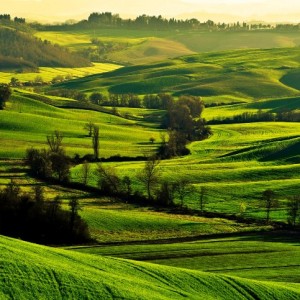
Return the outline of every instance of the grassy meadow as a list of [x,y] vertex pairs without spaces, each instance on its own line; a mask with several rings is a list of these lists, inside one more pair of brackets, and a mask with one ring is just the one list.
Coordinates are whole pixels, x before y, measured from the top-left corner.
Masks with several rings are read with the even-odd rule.
[[75,78],[84,77],[93,74],[98,74],[115,70],[121,66],[115,64],[103,63],[93,63],[93,67],[69,68],[62,68],[40,67],[38,72],[26,73],[0,72],[0,83],[9,83],[12,77],[16,78],[21,82],[34,81],[37,77],[41,77],[44,82],[49,82],[58,76],[68,77]]
[[[40,246],[0,236],[0,267],[0,298],[37,299],[100,299],[300,299],[299,265],[300,253],[299,233],[276,231],[276,225],[262,222],[267,215],[262,200],[262,192],[268,189],[275,191],[278,206],[271,211],[270,220],[287,224],[287,202],[290,196],[300,195],[300,122],[265,122],[211,125],[213,135],[206,140],[193,142],[187,146],[192,154],[161,161],[158,167],[160,181],[174,183],[184,178],[196,189],[184,199],[183,208],[200,210],[200,190],[205,188],[204,210],[215,215],[188,214],[185,210],[164,209],[139,203],[128,203],[122,200],[31,178],[23,160],[27,149],[32,147],[40,149],[47,147],[46,137],[57,130],[63,133],[63,145],[68,156],[93,154],[92,141],[84,127],[89,121],[100,127],[100,157],[106,158],[117,155],[133,158],[153,154],[161,142],[160,120],[164,111],[141,108],[117,108],[117,116],[110,107],[101,108],[74,100],[40,94],[15,88],[4,110],[0,110],[0,189],[14,179],[25,193],[33,193],[32,188],[37,185],[44,187],[47,200],[60,196],[63,208],[69,209],[69,200],[78,199],[80,216],[87,222],[93,241],[88,245],[79,245],[62,249]],[[244,113],[294,111],[300,111],[299,71],[300,67],[300,39],[298,34],[273,32],[222,33],[218,32],[155,32],[104,29],[78,32],[37,32],[36,36],[78,51],[91,46],[91,39],[126,44],[123,50],[108,54],[107,60],[115,63],[95,63],[93,67],[73,69],[59,68],[41,68],[39,73],[26,74],[0,73],[0,82],[9,82],[12,75],[22,81],[33,80],[39,74],[46,82],[58,75],[78,77],[72,80],[47,87],[48,91],[59,88],[73,89],[89,94],[96,92],[133,93],[142,98],[145,94],[165,92],[177,97],[183,94],[200,95],[206,104],[219,103],[204,109],[203,117],[209,121],[217,118],[232,117]],[[145,194],[145,188],[137,178],[146,162],[134,161],[104,162],[103,166],[112,167],[120,177],[130,176],[133,192]],[[98,187],[97,163],[91,163],[88,178],[88,186]],[[71,182],[83,182],[83,166],[79,164],[71,167]],[[245,217],[244,222],[237,221],[237,217]],[[259,49],[250,49],[256,45],[260,45]]]
[[1,252],[0,263],[3,271],[0,276],[1,283],[0,292],[0,298],[32,299],[41,298],[69,299],[74,298],[97,298],[114,299],[118,298],[135,299],[197,299],[201,298],[210,299],[248,299],[252,297],[263,299],[297,299],[300,294],[299,285],[295,284],[268,282],[263,282],[230,276],[218,275],[197,271],[158,265],[115,258],[110,258],[93,255],[77,253],[70,251],[55,249],[48,247],[36,245],[1,236],[0,241]]
[[299,261],[300,257],[299,242],[296,235],[292,236],[285,236],[282,234],[244,234],[243,235],[227,237],[210,237],[192,241],[175,241],[171,243],[161,244],[141,244],[89,247],[75,248],[78,252],[104,256],[110,256],[154,263],[164,265],[208,272],[212,272],[216,274],[222,274],[266,281],[286,282],[299,284]]
[[299,68],[299,48],[291,48],[238,50],[190,55],[148,65],[142,65],[126,67],[104,74],[89,76],[83,80],[79,79],[64,83],[55,85],[54,88],[60,88],[73,89],[88,93],[97,91],[101,92],[145,94],[166,92],[175,95],[190,94],[206,97],[206,102],[245,102],[269,99],[300,96],[296,84],[298,76],[296,72]]
[[63,32],[59,31],[45,32],[36,32],[36,36],[44,40],[48,40],[52,42],[68,48],[75,52],[93,46],[91,39],[97,39],[105,43],[109,42],[122,44],[126,47],[119,51],[107,54],[107,60],[112,61],[116,61],[121,64],[147,64],[183,55],[187,55],[193,53],[220,51],[238,49],[245,49],[258,48],[263,49],[289,47],[296,47],[300,45],[300,39],[298,33],[288,32],[254,31],[246,32],[227,32],[175,31],[146,31],[122,29],[104,29],[82,30],[75,30]]

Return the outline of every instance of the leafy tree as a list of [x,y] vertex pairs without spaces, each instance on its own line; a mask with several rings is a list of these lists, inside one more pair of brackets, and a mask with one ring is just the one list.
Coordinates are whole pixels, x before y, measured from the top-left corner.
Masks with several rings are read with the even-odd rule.
[[104,167],[102,163],[99,163],[97,167],[96,174],[96,175],[98,179],[98,185],[103,192],[111,194],[117,194],[120,192],[121,188],[121,181],[119,177],[117,175],[114,168],[110,167]]
[[166,206],[170,206],[174,205],[174,201],[176,188],[176,184],[165,181],[161,183],[160,188],[157,192],[157,194],[156,199],[159,204]]
[[124,176],[122,180],[122,183],[124,187],[125,192],[127,199],[129,198],[132,192],[132,188],[131,186],[132,182],[129,176]]
[[78,210],[80,209],[79,204],[79,202],[77,198],[73,198],[69,200],[70,214],[70,230],[72,234],[74,230],[74,227],[76,218],[78,215]]
[[6,103],[9,99],[11,95],[11,91],[10,87],[6,84],[0,84],[0,110],[3,110],[5,107]]
[[56,176],[60,183],[61,182],[67,182],[69,181],[70,173],[70,161],[69,157],[65,154],[64,150],[62,150],[58,152],[54,152],[50,153],[50,158],[52,169],[52,176]]

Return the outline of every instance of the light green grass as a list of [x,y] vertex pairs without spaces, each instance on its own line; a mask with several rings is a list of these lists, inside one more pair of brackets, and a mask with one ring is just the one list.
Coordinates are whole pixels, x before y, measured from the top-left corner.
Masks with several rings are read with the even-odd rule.
[[260,230],[268,227],[254,225],[240,224],[234,221],[217,218],[208,218],[168,213],[163,211],[159,212],[148,208],[136,207],[119,203],[114,203],[113,199],[88,199],[80,201],[81,209],[80,214],[88,224],[92,237],[99,242],[134,241],[139,240],[143,241],[161,239],[185,237],[221,233],[244,232],[255,230]]
[[115,93],[129,93],[142,94],[166,92],[176,95],[189,94],[213,98],[216,102],[228,101],[228,96],[232,97],[233,102],[238,101],[249,102],[249,100],[299,96],[299,91],[281,79],[292,70],[298,70],[300,66],[299,54],[300,48],[286,48],[282,49],[252,50],[239,50],[209,53],[186,56],[150,65],[127,67],[102,75],[91,76],[84,80],[79,79],[56,86],[62,88],[75,89],[86,92],[99,91],[109,91]]
[[299,242],[295,237],[284,236],[281,232],[276,234],[246,235],[238,237],[216,238],[212,238],[195,241],[167,244],[129,245],[79,248],[75,250],[82,252],[101,255],[106,255],[142,261],[149,261],[157,264],[173,266],[209,272],[220,273],[254,279],[283,282],[299,283],[299,261],[300,257]]
[[143,155],[144,152],[153,148],[148,139],[152,136],[159,140],[159,132],[153,129],[144,127],[136,122],[105,113],[91,111],[70,109],[63,109],[48,105],[32,98],[29,93],[16,92],[12,99],[7,105],[7,110],[0,112],[1,116],[1,142],[0,157],[5,158],[20,158],[24,157],[26,148],[35,146],[40,147],[46,147],[46,135],[51,134],[54,130],[58,130],[62,132],[64,136],[63,142],[68,154],[72,156],[76,153],[82,155],[92,153],[91,140],[88,136],[84,126],[87,122],[91,121],[100,126],[100,155],[103,157],[119,154],[125,156],[132,156]]
[[1,250],[0,261],[2,268],[0,294],[2,298],[35,299],[71,299],[94,298],[111,299],[121,298],[132,299],[197,299],[201,298],[210,299],[248,299],[250,295],[260,299],[296,299],[300,294],[299,286],[280,283],[270,283],[210,274],[194,271],[130,261],[114,258],[108,258],[76,253],[70,251],[54,249],[23,242],[1,236]]
[[88,30],[75,30],[63,32],[37,32],[35,35],[40,38],[49,40],[54,43],[67,47],[74,51],[92,47],[91,39],[96,38],[104,42],[110,42],[121,43],[127,47],[121,51],[107,54],[107,59],[127,63],[148,63],[169,58],[192,53],[230,50],[237,49],[293,47],[300,45],[299,34],[289,32],[285,33],[281,32],[260,31],[244,32],[223,32],[177,31],[150,31],[142,30],[116,29],[98,29]]
[[12,77],[17,78],[21,82],[34,81],[37,76],[41,77],[45,82],[49,82],[57,76],[65,76],[63,77],[70,76],[76,78],[80,77],[84,77],[93,74],[97,74],[112,71],[117,69],[121,66],[115,64],[103,63],[94,63],[92,67],[72,68],[60,68],[40,67],[38,72],[28,73],[14,73],[0,72],[0,82],[5,83],[9,83]]

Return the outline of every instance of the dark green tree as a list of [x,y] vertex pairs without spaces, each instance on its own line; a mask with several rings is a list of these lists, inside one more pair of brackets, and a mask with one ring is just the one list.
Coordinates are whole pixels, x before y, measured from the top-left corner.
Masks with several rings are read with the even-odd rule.
[[9,99],[11,95],[11,90],[9,86],[10,85],[4,84],[0,84],[0,110],[3,110],[5,107],[6,103]]

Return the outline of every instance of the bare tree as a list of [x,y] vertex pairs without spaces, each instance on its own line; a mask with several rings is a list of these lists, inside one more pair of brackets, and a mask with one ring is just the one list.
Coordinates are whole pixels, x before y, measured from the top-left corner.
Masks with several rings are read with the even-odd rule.
[[90,121],[84,125],[84,129],[88,131],[88,136],[91,137],[92,137],[93,133],[93,131],[95,124]]
[[96,161],[97,160],[99,159],[99,126],[95,125],[94,124],[93,130],[92,141],[92,145],[94,153],[94,157]]
[[203,212],[205,204],[206,194],[207,196],[207,190],[206,188],[202,186],[200,189],[199,200],[200,207],[200,211]]
[[288,215],[288,223],[295,227],[297,223],[297,219],[299,223],[300,221],[300,197],[299,195],[291,197],[288,201],[288,207],[287,211]]
[[50,148],[50,151],[54,153],[59,153],[62,147],[62,144],[63,136],[61,132],[57,130],[55,130],[54,133],[48,136],[47,137],[47,142]]
[[262,194],[262,199],[264,202],[264,206],[266,210],[266,222],[268,223],[270,219],[270,213],[274,208],[278,206],[278,202],[276,198],[275,199],[275,194],[273,190],[267,189],[269,190],[265,190]]
[[154,155],[149,157],[145,163],[144,167],[138,175],[138,179],[146,188],[148,200],[152,200],[153,199],[152,195],[152,191],[154,188],[158,183],[160,175],[160,171],[158,168],[159,163],[160,165],[160,160],[155,156]]
[[175,183],[176,188],[175,189],[180,201],[180,206],[183,207],[185,198],[189,195],[195,192],[195,190],[194,186],[189,183],[186,179],[181,179]]

